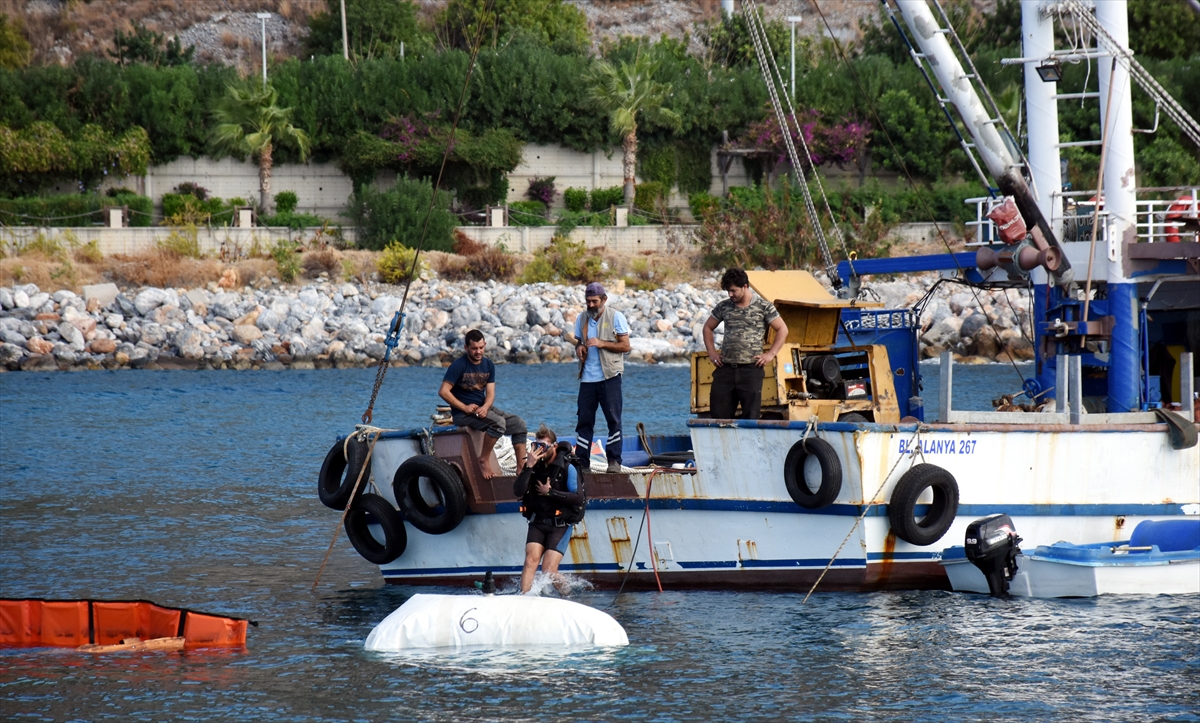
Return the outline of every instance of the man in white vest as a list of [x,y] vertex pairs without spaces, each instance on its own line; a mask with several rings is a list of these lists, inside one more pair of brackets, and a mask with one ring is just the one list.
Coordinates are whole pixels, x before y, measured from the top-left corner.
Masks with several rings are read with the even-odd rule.
[[622,385],[624,354],[630,351],[629,325],[623,313],[607,307],[607,292],[599,282],[591,282],[585,288],[586,314],[580,314],[575,324],[576,355],[580,360],[580,387],[578,397],[578,415],[576,431],[576,455],[585,460],[590,459],[590,446],[594,430],[597,407],[601,409],[605,417],[609,434],[606,445],[607,473],[621,472],[622,452],[621,417],[623,404]]

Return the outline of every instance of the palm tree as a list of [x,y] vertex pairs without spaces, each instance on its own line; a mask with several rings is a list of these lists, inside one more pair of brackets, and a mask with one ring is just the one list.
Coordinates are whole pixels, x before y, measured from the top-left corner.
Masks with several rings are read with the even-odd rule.
[[609,115],[610,129],[622,139],[623,157],[624,190],[626,205],[632,208],[635,191],[638,115],[649,121],[676,130],[680,127],[680,116],[662,105],[671,92],[671,86],[653,80],[663,62],[661,57],[644,52],[639,48],[632,63],[622,62],[616,65],[605,60],[597,61],[591,73],[591,97],[596,106]]
[[273,87],[252,85],[242,87],[228,85],[226,96],[220,100],[213,112],[217,124],[212,131],[211,142],[219,152],[248,153],[259,160],[260,196],[260,207],[264,212],[268,209],[273,149],[276,144],[293,145],[297,147],[302,161],[307,158],[311,145],[309,136],[291,123],[292,109],[277,107],[278,93]]

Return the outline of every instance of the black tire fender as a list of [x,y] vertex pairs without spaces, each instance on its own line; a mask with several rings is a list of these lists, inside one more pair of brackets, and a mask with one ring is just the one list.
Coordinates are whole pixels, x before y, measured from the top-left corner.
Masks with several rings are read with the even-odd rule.
[[[896,484],[888,504],[888,515],[891,527],[897,538],[914,545],[921,546],[931,545],[943,537],[956,518],[959,501],[959,488],[953,475],[946,470],[933,464],[922,463],[914,466],[906,472]],[[919,521],[914,514],[918,499],[928,488],[933,491],[933,500],[927,513]]]
[[[816,437],[810,437],[794,444],[787,454],[784,467],[784,476],[786,487],[793,500],[799,505],[807,509],[820,509],[828,506],[838,497],[842,484],[842,466],[832,446],[824,440]],[[820,464],[821,476],[819,487],[813,490],[805,474],[806,461],[811,457]]]
[[393,492],[398,504],[406,519],[417,529],[428,534],[444,534],[456,528],[461,522],[466,512],[466,494],[462,480],[453,466],[441,459],[427,455],[418,455],[405,460],[396,471],[393,481]]
[[[367,456],[368,444],[352,436],[344,440],[337,441],[326,455],[319,474],[318,495],[321,502],[326,506],[340,511],[345,509]],[[359,486],[360,495],[367,488],[369,469]]]
[[[389,501],[379,495],[365,492],[356,498],[346,515],[344,526],[347,536],[357,552],[367,561],[379,565],[390,563],[400,557],[405,551],[407,544],[407,533],[402,517]],[[384,538],[381,543],[370,530],[370,524],[376,524],[380,526]]]

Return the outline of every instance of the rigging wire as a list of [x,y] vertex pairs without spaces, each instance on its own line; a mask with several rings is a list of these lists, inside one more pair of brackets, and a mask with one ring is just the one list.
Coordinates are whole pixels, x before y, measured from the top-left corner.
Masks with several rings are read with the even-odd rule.
[[[848,249],[844,234],[838,224],[825,192],[821,178],[802,130],[791,98],[794,88],[788,88],[784,80],[768,41],[762,19],[753,0],[748,0],[748,6],[757,22],[758,28],[770,65],[770,71],[774,73],[771,82],[789,90],[782,95],[787,105],[789,116],[796,125],[796,130],[822,200],[832,228],[850,267],[851,274],[854,275],[853,257]],[[830,277],[836,289],[840,286],[840,278],[835,274]],[[827,263],[832,264],[827,248],[822,248],[826,253]],[[819,226],[819,219],[814,215],[813,224]],[[805,183],[802,174],[798,181]]]
[[[749,0],[744,7],[744,13],[773,109],[781,128],[783,140],[790,160],[797,175],[807,212],[811,221],[825,265],[825,270],[835,288],[839,288],[841,283],[826,240],[821,222],[803,173],[804,168],[801,164],[792,137],[792,129],[779,100],[775,80],[772,76],[763,46],[765,39],[765,31],[761,26],[761,18],[753,0]],[[805,144],[805,151],[810,164],[815,172],[811,157]],[[805,143],[803,133],[798,131],[801,142]],[[792,122],[798,123],[793,114]]]
[[[924,194],[920,193],[918,186],[897,148],[889,132],[883,123],[873,99],[866,91],[857,73],[849,60],[841,43],[838,39],[821,7],[818,0],[811,0],[814,8],[820,16],[832,40],[838,56],[849,72],[860,94],[866,102],[870,112],[897,160],[907,180],[923,210],[932,221],[934,228],[950,256],[962,278],[966,279],[966,272],[955,256],[945,232],[935,218],[932,210]],[[972,284],[967,284],[971,290],[976,302],[998,341],[1000,334],[991,316],[987,314],[977,288]],[[1023,388],[1027,388],[1030,384],[1010,354],[1009,361],[1014,371],[1022,381]]]
[[[426,241],[430,222],[450,152],[453,148],[457,129],[470,85],[470,81],[483,43],[483,35],[489,23],[484,20],[479,23],[475,40],[472,46],[464,81],[437,177],[433,185],[429,205],[425,216],[420,239],[414,255],[399,307],[390,325],[387,336],[389,353],[403,327],[404,311],[419,261],[419,257]],[[363,424],[371,424],[374,405],[389,366],[389,354],[385,352],[385,357],[379,364],[371,396],[367,407],[362,416]],[[491,18],[493,0],[488,0],[481,18]]]

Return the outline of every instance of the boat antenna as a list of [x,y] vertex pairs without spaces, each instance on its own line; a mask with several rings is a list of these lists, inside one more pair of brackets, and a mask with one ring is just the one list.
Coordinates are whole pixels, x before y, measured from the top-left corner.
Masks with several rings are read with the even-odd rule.
[[405,285],[400,305],[389,325],[389,330],[385,340],[385,354],[379,365],[368,405],[362,416],[363,423],[367,425],[372,423],[374,405],[389,366],[391,352],[399,344],[399,336],[403,326],[404,312],[412,283],[418,267],[419,257],[427,239],[431,216],[435,206],[449,156],[455,145],[455,136],[469,89],[471,79],[483,41],[484,35],[496,18],[493,12],[493,0],[487,0],[473,41],[470,45],[470,55],[461,91],[437,176],[433,186],[429,204],[423,222],[420,240],[414,254]]

